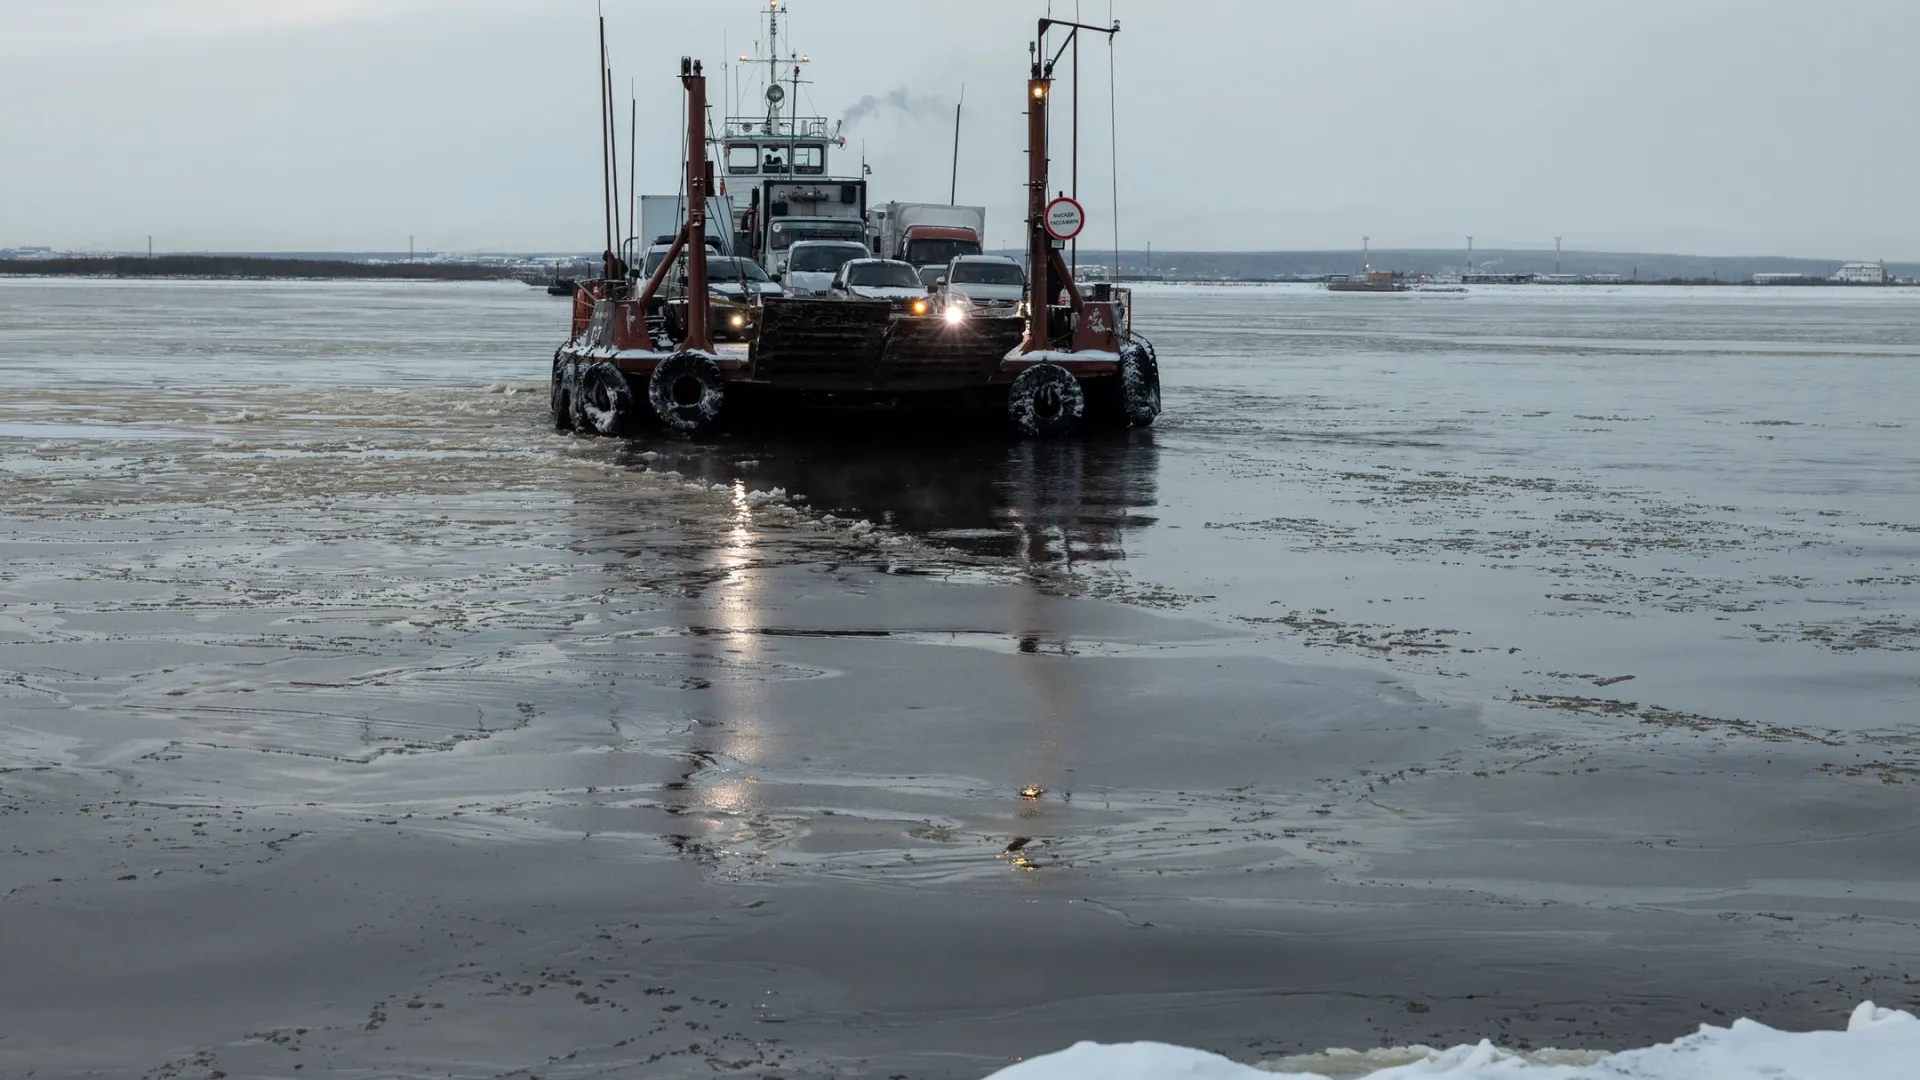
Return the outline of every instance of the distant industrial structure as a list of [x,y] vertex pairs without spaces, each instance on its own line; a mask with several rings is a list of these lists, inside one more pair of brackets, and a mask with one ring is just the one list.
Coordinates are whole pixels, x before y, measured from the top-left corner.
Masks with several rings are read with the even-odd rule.
[[1829,284],[1852,285],[1883,285],[1896,283],[1895,277],[1882,262],[1848,262],[1827,276],[1804,272],[1758,272],[1751,275],[1751,282],[1756,285],[1816,285]]
[[1845,284],[1888,284],[1892,279],[1883,263],[1849,262],[1840,267],[1833,276],[1834,281]]

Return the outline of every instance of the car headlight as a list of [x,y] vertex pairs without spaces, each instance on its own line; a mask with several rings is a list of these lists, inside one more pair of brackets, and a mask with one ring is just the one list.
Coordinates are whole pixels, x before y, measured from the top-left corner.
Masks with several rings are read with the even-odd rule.
[[745,316],[740,313],[734,313],[730,318],[730,325],[736,329],[743,328],[745,324]]
[[916,299],[912,301],[911,308],[913,314],[918,315],[924,315],[928,309],[928,303],[923,299]]
[[966,316],[965,308],[960,304],[950,304],[945,311],[945,320],[950,324],[957,324],[963,321]]

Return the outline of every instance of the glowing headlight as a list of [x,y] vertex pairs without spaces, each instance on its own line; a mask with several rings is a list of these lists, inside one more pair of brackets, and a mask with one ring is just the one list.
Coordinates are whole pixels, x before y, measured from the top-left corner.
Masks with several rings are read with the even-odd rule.
[[737,329],[745,326],[745,316],[739,313],[734,313],[730,319],[731,326]]
[[927,302],[923,299],[915,299],[911,306],[912,313],[916,315],[924,315],[927,311],[928,307]]
[[966,314],[965,309],[961,306],[956,304],[948,306],[945,311],[945,319],[950,324],[957,324],[964,320]]

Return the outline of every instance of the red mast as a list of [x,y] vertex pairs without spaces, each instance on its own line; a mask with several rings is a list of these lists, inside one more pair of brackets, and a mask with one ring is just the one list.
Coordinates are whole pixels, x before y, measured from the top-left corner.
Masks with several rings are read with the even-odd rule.
[[[1028,86],[1029,171],[1028,190],[1028,329],[1021,351],[1027,354],[1050,346],[1050,312],[1052,295],[1057,286],[1068,291],[1069,305],[1078,313],[1083,307],[1077,286],[1046,228],[1048,169],[1048,108],[1054,64],[1069,45],[1075,45],[1080,30],[1113,35],[1119,31],[1119,23],[1105,27],[1041,18],[1038,25]],[[1046,56],[1046,33],[1053,25],[1070,29],[1068,39],[1051,58]],[[1075,335],[1077,348],[1091,327],[1078,326]],[[1076,98],[1079,71],[1074,72]]]
[[683,56],[681,63],[681,79],[688,95],[687,112],[689,127],[687,135],[686,186],[688,193],[688,217],[683,235],[688,259],[687,312],[687,334],[681,345],[686,349],[704,352],[713,351],[707,320],[709,314],[705,232],[710,180],[705,149],[706,83],[698,61]]

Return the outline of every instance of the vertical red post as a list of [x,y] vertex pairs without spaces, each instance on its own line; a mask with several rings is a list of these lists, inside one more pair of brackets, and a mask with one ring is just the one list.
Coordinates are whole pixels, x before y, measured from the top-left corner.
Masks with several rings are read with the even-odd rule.
[[1049,280],[1050,236],[1046,229],[1045,217],[1047,174],[1047,123],[1046,110],[1051,81],[1042,74],[1040,62],[1036,60],[1028,86],[1029,169],[1028,232],[1028,329],[1022,352],[1028,352],[1048,348],[1050,303]]
[[687,135],[686,187],[688,192],[688,214],[685,235],[688,262],[687,311],[687,335],[681,344],[684,349],[709,352],[713,349],[708,324],[709,302],[705,228],[708,203],[705,128],[706,109],[705,80],[698,62],[683,57],[681,78],[687,94],[689,129]]

